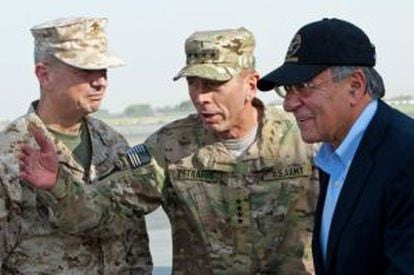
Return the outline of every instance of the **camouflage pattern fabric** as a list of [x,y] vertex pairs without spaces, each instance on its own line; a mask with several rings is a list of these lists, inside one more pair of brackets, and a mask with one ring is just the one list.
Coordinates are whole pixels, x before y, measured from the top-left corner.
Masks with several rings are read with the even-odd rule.
[[312,147],[302,143],[299,133],[291,117],[278,110],[268,109],[263,111],[257,140],[242,156],[240,160],[233,159],[222,143],[204,128],[196,115],[172,123],[150,137],[146,144],[161,167],[165,167],[167,176],[162,189],[162,203],[172,225],[173,243],[173,274],[313,274],[311,252],[311,234],[313,226],[313,217],[318,187],[316,173],[310,161],[313,153]]
[[[76,188],[82,188],[82,184],[91,185],[95,179],[104,174],[128,147],[127,143],[122,136],[102,122],[92,118],[86,118],[87,126],[91,137],[93,154],[89,177],[82,179],[84,171],[81,165],[74,159],[72,154],[65,145],[54,138],[31,107],[27,114],[8,125],[0,134],[0,258],[1,274],[151,274],[152,268],[152,260],[149,252],[145,221],[142,215],[136,215],[113,217],[104,213],[100,221],[95,221],[98,225],[104,222],[109,226],[98,232],[91,230],[86,234],[73,235],[58,228],[55,222],[59,217],[53,215],[52,210],[44,203],[45,199],[51,197],[47,192],[36,190],[19,180],[16,155],[20,143],[36,144],[28,131],[32,127],[42,128],[47,137],[53,140],[57,149],[60,166],[65,167],[65,172],[75,180],[71,182],[73,192],[72,197],[65,201],[68,212],[76,212],[81,215],[89,215],[91,210],[87,209],[76,203]],[[69,224],[70,229],[78,231],[77,227],[83,224],[72,224],[69,220],[60,219]],[[60,198],[53,197],[55,205]],[[92,193],[88,199],[93,199],[94,194]],[[112,203],[111,207],[117,208],[116,204]]]
[[[101,196],[93,200],[84,200],[92,190],[86,189],[77,191],[77,199],[92,209],[102,209],[92,212],[96,215],[76,217],[81,220],[88,220],[89,227],[95,227],[91,221],[101,220],[103,205],[111,201],[118,201],[134,211],[146,211],[145,202],[131,197],[130,190],[121,185],[109,187],[115,179],[139,177],[140,184],[132,185],[132,189],[138,191],[139,196],[155,186],[162,194],[162,205],[168,216],[172,227],[173,241],[173,273],[178,274],[313,274],[311,252],[311,234],[313,226],[313,217],[318,189],[316,172],[310,160],[313,155],[313,147],[303,144],[292,117],[279,110],[266,108],[259,102],[261,117],[257,139],[242,156],[240,160],[235,160],[220,141],[203,127],[201,122],[195,115],[173,122],[156,132],[145,143],[153,157],[150,163],[133,170],[129,168],[113,173],[96,186],[99,188],[106,185],[105,192],[98,192]],[[64,191],[72,179],[66,174],[61,174],[59,184]],[[66,208],[61,202],[50,209],[56,212]]]
[[118,57],[112,54],[108,51],[107,38],[104,29],[108,20],[104,18],[75,17],[71,18],[62,18],[46,22],[42,24],[32,27],[31,32],[35,40],[35,52],[42,53],[53,54],[56,58],[64,63],[77,68],[90,70],[105,69],[124,65],[124,62]]
[[242,27],[237,29],[228,29],[213,31],[202,31],[194,33],[185,41],[186,65],[172,80],[177,80],[182,77],[199,77],[219,81],[228,81],[243,70],[255,67],[255,59],[253,53],[255,45],[255,39],[253,34],[245,28]]

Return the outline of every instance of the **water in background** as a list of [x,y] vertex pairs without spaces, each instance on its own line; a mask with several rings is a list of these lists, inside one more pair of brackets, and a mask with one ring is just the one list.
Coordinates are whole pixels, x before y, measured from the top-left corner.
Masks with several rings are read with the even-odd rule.
[[[171,230],[168,219],[164,211],[160,206],[157,210],[150,214],[146,215],[146,220],[150,241],[150,247],[154,265],[153,275],[171,275],[172,255],[172,249]],[[141,143],[152,133],[158,129],[163,125],[180,117],[185,117],[187,114],[177,114],[179,115],[158,118],[158,117],[136,121],[134,122],[121,120],[117,122],[109,120],[106,122],[123,135],[128,141],[130,145],[135,145]],[[0,131],[10,122],[0,120]]]
[[170,275],[171,273],[171,267],[154,267],[153,273],[151,274],[156,275]]
[[[172,253],[172,247],[171,230],[168,219],[164,211],[159,207],[155,212],[146,215],[146,219],[147,227],[150,240],[150,248],[154,265],[153,275],[171,275]],[[141,143],[152,133],[169,121],[165,121],[161,120],[153,123],[149,123],[130,125],[111,125],[126,138],[131,146]]]

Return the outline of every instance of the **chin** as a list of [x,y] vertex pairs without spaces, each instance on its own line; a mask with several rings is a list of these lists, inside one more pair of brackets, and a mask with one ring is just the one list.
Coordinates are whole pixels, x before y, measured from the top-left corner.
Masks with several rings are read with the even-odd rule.
[[97,108],[84,108],[83,111],[85,115],[88,115],[94,113],[99,109]]
[[203,127],[209,131],[212,132],[217,132],[217,127],[214,126],[216,125],[205,123],[203,123]]
[[98,104],[90,104],[87,109],[89,112],[89,113],[93,113],[99,110],[100,108],[100,103],[96,103]]
[[223,131],[220,126],[220,125],[217,124],[203,123],[203,127],[209,131],[210,132],[218,134]]
[[308,144],[320,142],[321,140],[322,139],[312,136],[308,136],[301,134],[302,140],[306,143],[310,143]]

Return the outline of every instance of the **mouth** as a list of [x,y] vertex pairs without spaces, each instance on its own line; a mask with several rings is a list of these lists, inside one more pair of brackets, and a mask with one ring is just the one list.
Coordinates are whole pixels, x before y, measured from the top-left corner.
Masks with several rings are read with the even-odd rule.
[[214,122],[219,118],[220,114],[215,112],[200,112],[200,115],[203,120],[204,121],[208,123]]
[[90,100],[93,101],[101,101],[103,99],[104,95],[103,93],[95,93],[88,96],[89,101]]
[[307,122],[313,119],[313,117],[309,116],[297,116],[295,117],[298,124],[302,124]]

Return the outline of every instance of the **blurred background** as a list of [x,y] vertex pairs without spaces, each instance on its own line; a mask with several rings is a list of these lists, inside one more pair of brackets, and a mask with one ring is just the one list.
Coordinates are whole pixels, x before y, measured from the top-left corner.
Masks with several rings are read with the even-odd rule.
[[[305,24],[327,17],[336,17],[350,21],[361,27],[367,33],[377,50],[377,69],[383,76],[386,86],[386,100],[406,112],[413,114],[414,85],[411,68],[414,58],[412,47],[414,43],[413,14],[414,2],[406,0],[395,1],[319,0],[305,1],[293,0],[287,1],[265,0],[250,1],[244,0],[211,0],[207,1],[169,0],[134,1],[130,0],[109,1],[101,0],[78,0],[64,1],[42,0],[31,1],[15,0],[4,5],[0,12],[1,57],[0,68],[2,83],[0,117],[0,127],[26,112],[30,103],[38,97],[38,85],[33,72],[33,39],[29,31],[32,26],[58,17],[81,16],[105,17],[110,20],[107,28],[110,49],[126,61],[127,66],[109,70],[109,91],[100,111],[96,115],[105,120],[125,135],[131,144],[140,143],[152,132],[172,120],[186,115],[194,110],[189,102],[185,80],[173,82],[172,78],[185,63],[184,41],[193,31],[245,27],[254,33],[257,41],[256,54],[258,71],[263,75],[282,63],[289,43],[296,31]],[[168,220],[161,209],[146,217],[151,237],[151,249],[156,267],[154,274],[168,274],[171,263],[171,234]],[[258,95],[265,103],[276,105],[280,103],[273,92]]]

